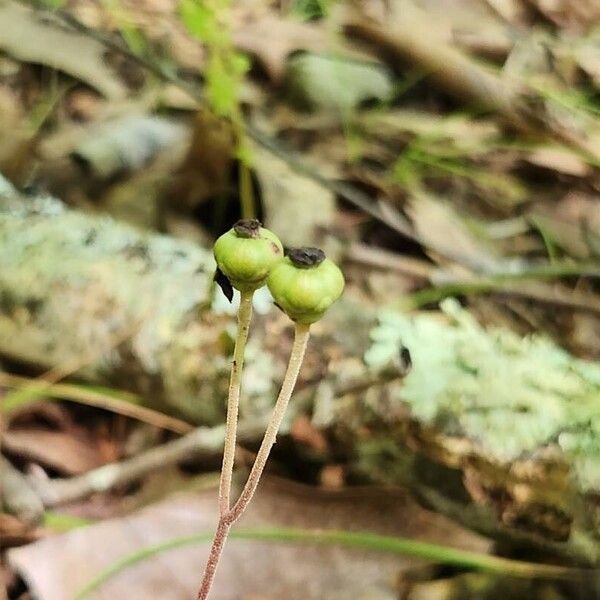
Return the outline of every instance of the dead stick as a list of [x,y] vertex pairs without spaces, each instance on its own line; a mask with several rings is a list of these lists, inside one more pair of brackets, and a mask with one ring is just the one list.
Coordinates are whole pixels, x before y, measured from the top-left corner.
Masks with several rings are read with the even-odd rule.
[[[66,479],[38,480],[31,482],[47,508],[82,499],[94,493],[104,492],[142,477],[153,471],[173,465],[183,460],[203,456],[214,456],[222,451],[225,434],[225,425],[211,428],[201,427],[177,439],[120,462],[108,464],[78,476]],[[407,371],[404,363],[392,364],[387,368],[377,373],[366,373],[362,376],[334,387],[334,396],[338,397],[364,390],[376,385],[383,385],[406,375]],[[266,416],[264,419],[239,421],[237,441],[247,442],[258,439],[262,434],[267,421]],[[299,392],[293,407],[295,414],[304,411],[309,403],[314,386],[310,386]]]
[[3,509],[16,516],[29,524],[33,524],[40,521],[44,511],[44,507],[40,497],[26,477],[19,471],[6,459],[0,455],[0,509]]
[[[222,450],[225,429],[223,425],[212,428],[201,427],[178,439],[149,450],[136,456],[121,462],[108,464],[81,475],[67,479],[35,481],[34,485],[47,508],[85,498],[93,493],[104,492],[139,478],[153,471],[167,467],[189,458],[217,454]],[[260,435],[264,426],[264,422],[246,422],[240,424],[239,439],[248,441]]]
[[456,97],[474,102],[485,109],[497,112],[513,127],[527,133],[542,132],[588,155],[596,161],[600,160],[600,149],[595,141],[588,138],[585,121],[578,126],[573,121],[573,112],[559,107],[522,82],[501,77],[492,70],[477,62],[446,41],[428,15],[408,2],[402,2],[396,12],[391,12],[385,26],[362,14],[349,18],[343,28],[347,36],[376,48],[395,67],[398,60],[416,64],[423,68],[440,87]]

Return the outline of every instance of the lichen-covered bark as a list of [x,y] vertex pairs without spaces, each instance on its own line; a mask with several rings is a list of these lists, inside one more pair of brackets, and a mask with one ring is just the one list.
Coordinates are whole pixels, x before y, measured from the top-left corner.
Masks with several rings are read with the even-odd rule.
[[[506,331],[487,332],[454,306],[447,307],[447,314],[404,315],[390,310],[377,314],[373,307],[348,295],[315,328],[292,409],[314,401],[314,423],[329,431],[337,456],[346,458],[350,475],[356,479],[408,485],[429,505],[473,528],[503,540],[536,545],[585,563],[600,564],[600,441],[596,433],[600,425],[600,365],[578,361],[544,339],[522,339]],[[149,403],[204,424],[223,422],[233,318],[207,310],[213,262],[209,251],[181,241],[137,231],[106,218],[67,210],[52,198],[23,198],[0,184],[0,353],[47,368],[79,366],[78,378],[137,391]],[[244,382],[242,415],[263,414],[272,403],[292,339],[288,320],[273,310],[266,324],[260,315],[251,331]],[[402,343],[412,351],[413,369],[404,381],[365,386],[351,384],[396,356]]]
[[403,344],[411,348],[414,370],[401,384],[391,384],[380,390],[371,389],[361,397],[347,398],[336,419],[348,429],[346,437],[354,442],[356,460],[355,471],[378,481],[408,484],[432,507],[456,518],[475,529],[499,539],[533,545],[591,564],[600,564],[600,440],[597,434],[600,417],[600,365],[574,358],[543,337],[522,338],[506,330],[485,330],[454,302],[445,303],[445,315],[404,315],[390,311],[381,311],[378,325],[370,331],[373,342],[365,357],[371,363],[383,362]]
[[219,362],[222,327],[209,323],[203,327],[199,316],[202,305],[207,302],[213,267],[211,253],[192,244],[138,231],[102,216],[90,216],[68,210],[57,200],[47,197],[24,198],[6,193],[0,200],[0,353],[45,368],[57,367],[77,371],[77,376],[87,380],[122,387],[141,393],[148,402],[200,422],[212,422],[220,417],[219,396],[220,372],[226,370],[226,360]]

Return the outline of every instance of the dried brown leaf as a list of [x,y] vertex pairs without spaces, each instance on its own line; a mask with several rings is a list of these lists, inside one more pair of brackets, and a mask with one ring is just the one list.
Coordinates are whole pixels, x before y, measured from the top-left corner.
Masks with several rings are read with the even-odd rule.
[[534,207],[530,215],[534,224],[538,227],[557,245],[574,258],[589,259],[597,254],[600,249],[600,212],[598,208],[600,199],[596,196],[573,192],[566,196],[556,204],[540,203]]
[[126,88],[109,67],[104,57],[106,50],[102,44],[88,36],[68,30],[50,19],[43,17],[34,10],[10,0],[0,4],[0,48],[19,60],[48,66],[62,71],[84,82],[110,99],[118,99],[126,96]]
[[582,70],[589,76],[596,87],[600,87],[600,27],[597,27],[590,36],[584,39],[579,39],[574,50],[576,59]]
[[445,256],[454,257],[460,264],[467,265],[473,268],[489,270],[493,268],[497,261],[491,248],[484,240],[478,238],[467,226],[465,222],[449,203],[435,198],[424,193],[420,193],[411,199],[409,213],[420,238],[428,249]]
[[250,54],[256,58],[272,81],[279,82],[284,78],[287,57],[295,50],[302,50],[325,51],[329,45],[328,35],[325,29],[314,24],[304,23],[291,19],[284,19],[276,15],[267,13],[255,20],[249,22],[234,33],[234,42],[239,49]]
[[82,473],[99,466],[104,462],[98,448],[85,437],[71,431],[54,431],[38,429],[23,429],[12,429],[3,434],[3,446],[9,452],[27,459],[35,461],[64,473],[72,475]]
[[[282,598],[297,600],[357,598],[363,594],[376,593],[382,598],[397,598],[394,583],[399,572],[420,562],[413,559],[332,547],[300,546],[231,539],[226,547],[211,596],[216,600],[257,597]],[[70,600],[78,589],[114,561],[147,546],[196,532],[212,531],[216,522],[216,493],[210,492],[176,494],[160,503],[123,518],[115,519],[10,551],[9,562],[24,576],[39,600]],[[266,480],[240,526],[245,527],[286,526],[315,529],[324,528],[367,531],[410,536],[479,551],[489,550],[488,542],[419,507],[405,494],[372,489],[325,493],[317,489]],[[160,598],[164,600],[187,600],[195,595],[208,550],[207,544],[188,546],[153,556],[119,573],[93,595],[94,600],[118,598]]]
[[592,173],[590,165],[577,153],[565,147],[556,147],[549,146],[538,148],[529,153],[526,157],[527,162],[559,173],[576,177],[586,177]]
[[261,187],[266,226],[277,232],[285,246],[299,246],[308,244],[319,245],[319,229],[327,227],[333,221],[335,209],[335,199],[333,193],[317,183],[312,179],[296,172],[281,158],[256,145],[253,149],[253,167]]

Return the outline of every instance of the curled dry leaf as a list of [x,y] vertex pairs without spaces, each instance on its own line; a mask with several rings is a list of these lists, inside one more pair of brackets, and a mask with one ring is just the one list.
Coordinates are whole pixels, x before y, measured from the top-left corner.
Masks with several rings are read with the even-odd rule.
[[548,237],[551,243],[560,247],[571,256],[578,259],[592,259],[600,253],[600,213],[598,209],[599,200],[597,196],[576,192],[572,192],[555,204],[539,203],[531,210],[530,217],[533,224]]
[[494,254],[493,250],[483,239],[479,239],[467,226],[465,222],[451,206],[434,197],[420,193],[411,200],[409,213],[416,229],[427,248],[444,256],[452,256],[461,264],[468,265],[476,270],[492,270],[497,263],[497,258]]

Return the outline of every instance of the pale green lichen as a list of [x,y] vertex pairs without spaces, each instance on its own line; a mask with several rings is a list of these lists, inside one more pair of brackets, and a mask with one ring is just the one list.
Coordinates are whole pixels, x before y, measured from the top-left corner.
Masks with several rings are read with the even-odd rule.
[[494,461],[507,463],[552,443],[558,443],[572,463],[581,490],[600,489],[600,365],[574,358],[546,338],[539,336],[521,337],[507,330],[494,329],[487,331],[453,300],[443,303],[445,317],[423,313],[413,316],[391,311],[382,311],[377,325],[371,332],[372,344],[364,358],[372,367],[384,364],[398,352],[401,344],[409,348],[414,366],[397,393],[397,399],[408,404],[414,417],[448,434],[464,436],[474,442]]
[[[190,345],[188,326],[197,319],[198,310],[207,299],[214,263],[210,252],[188,242],[142,232],[106,217],[67,210],[62,203],[50,197],[10,198],[0,200],[0,351],[7,355],[43,366],[79,364],[81,376],[91,379],[127,384],[138,377],[137,387],[158,403],[167,399],[172,408],[194,420],[203,421],[215,411],[209,407],[211,396],[198,403],[198,384],[188,382],[180,373],[181,362],[173,357],[188,355]],[[204,373],[198,371],[194,378],[202,378]],[[187,346],[179,351],[178,344]]]

